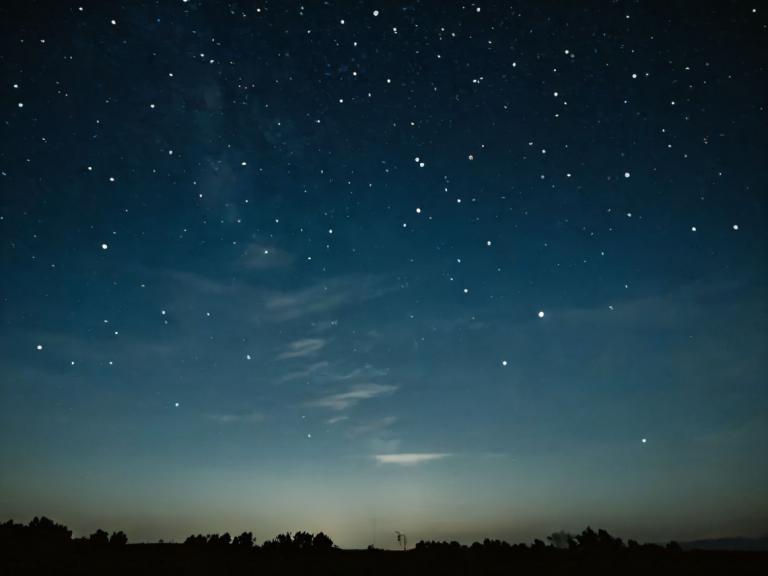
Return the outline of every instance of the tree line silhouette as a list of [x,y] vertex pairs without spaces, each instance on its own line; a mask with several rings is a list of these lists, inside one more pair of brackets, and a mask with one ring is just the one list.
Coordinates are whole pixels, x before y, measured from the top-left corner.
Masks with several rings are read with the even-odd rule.
[[323,532],[313,534],[308,532],[282,533],[257,545],[252,532],[190,535],[181,543],[129,544],[123,531],[109,533],[100,529],[86,537],[74,538],[70,529],[45,517],[36,517],[26,525],[9,520],[0,525],[0,574],[35,573],[80,574],[144,574],[163,573],[206,574],[374,574],[498,574],[510,572],[512,568],[531,573],[606,573],[645,574],[652,570],[682,574],[762,574],[760,569],[768,565],[768,552],[685,551],[675,541],[662,545],[624,541],[603,530],[588,527],[578,534],[560,531],[529,544],[511,544],[503,540],[488,539],[468,545],[453,541],[420,541],[408,551],[382,550],[370,546],[365,550],[342,550]]
[[50,547],[71,544],[86,544],[97,547],[116,546],[125,546],[129,540],[123,531],[114,532],[110,535],[106,531],[99,529],[86,538],[72,538],[72,531],[65,526],[57,523],[44,516],[39,518],[35,517],[28,525],[16,524],[11,519],[0,525],[0,542],[4,547],[11,546],[25,547],[34,546]]
[[264,542],[261,547],[256,546],[252,532],[244,532],[232,539],[227,531],[223,534],[191,535],[184,541],[184,545],[200,547],[204,546],[208,547],[231,545],[240,548],[260,548],[267,551],[294,552],[326,552],[336,548],[331,539],[323,533],[313,534],[307,532],[299,531],[294,534],[288,533],[280,534],[273,539]]
[[[574,535],[563,531],[556,532],[547,537],[548,544],[538,539],[531,544],[511,544],[502,540],[485,538],[482,542],[475,542],[469,546],[453,541],[419,541],[413,549],[417,552],[428,552],[458,550],[516,551],[527,550],[543,550],[548,548],[587,551],[617,552],[623,549],[637,549],[679,551],[681,546],[672,540],[665,547],[655,544],[639,544],[631,539],[625,544],[622,540],[609,534],[606,530],[587,527],[582,533]],[[109,533],[100,528],[87,537],[72,538],[72,530],[44,516],[35,518],[27,525],[14,523],[11,519],[0,525],[0,543],[21,546],[35,545],[42,546],[55,546],[69,544],[85,544],[96,547],[123,546],[128,543],[127,535],[121,531]],[[315,552],[327,552],[337,548],[330,537],[322,532],[315,534],[302,531],[280,534],[258,546],[252,532],[248,531],[233,537],[227,532],[221,534],[191,535],[182,543],[186,546],[211,548],[229,546],[241,549],[258,549],[288,553]],[[368,551],[377,549],[369,545]]]

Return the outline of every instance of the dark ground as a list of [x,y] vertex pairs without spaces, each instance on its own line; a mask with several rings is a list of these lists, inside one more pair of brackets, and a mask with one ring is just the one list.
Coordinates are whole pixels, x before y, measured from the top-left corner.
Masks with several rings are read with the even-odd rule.
[[617,553],[587,554],[565,550],[548,549],[540,551],[529,550],[494,553],[477,552],[467,549],[426,552],[417,550],[401,551],[356,551],[334,550],[324,553],[311,553],[286,554],[258,549],[238,550],[231,547],[218,550],[198,549],[180,544],[134,544],[116,548],[95,549],[85,546],[22,552],[4,551],[0,565],[0,574],[132,574],[304,574],[309,575],[486,574],[672,574],[682,575],[719,574],[766,574],[768,570],[768,552],[681,551],[635,552],[624,550]]

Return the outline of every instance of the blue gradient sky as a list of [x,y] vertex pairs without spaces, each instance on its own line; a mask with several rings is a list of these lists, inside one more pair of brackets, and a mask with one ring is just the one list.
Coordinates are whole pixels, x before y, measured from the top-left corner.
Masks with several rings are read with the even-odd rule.
[[48,515],[83,534],[98,528],[126,530],[131,540],[180,539],[193,532],[253,530],[259,541],[286,530],[326,531],[342,546],[394,546],[395,529],[417,539],[530,539],[591,524],[641,541],[763,534],[768,523],[766,170],[764,12],[744,3],[639,5],[627,3],[577,8],[498,3],[221,3],[194,0],[162,3],[57,3],[41,17],[41,3],[11,3],[1,8],[0,318],[0,518]]

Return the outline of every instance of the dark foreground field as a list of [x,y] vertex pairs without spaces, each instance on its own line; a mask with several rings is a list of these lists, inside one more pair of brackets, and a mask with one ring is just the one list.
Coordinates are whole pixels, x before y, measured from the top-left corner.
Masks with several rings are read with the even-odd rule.
[[404,551],[358,551],[336,550],[323,554],[308,553],[291,555],[257,550],[203,550],[191,549],[180,544],[136,544],[113,550],[51,550],[28,554],[4,554],[0,567],[1,574],[85,574],[90,575],[123,574],[127,575],[164,574],[285,574],[320,575],[485,574],[679,574],[691,575],[712,574],[768,574],[768,552],[728,552],[688,551],[673,553],[580,554],[566,550],[550,550],[537,552],[477,553],[467,550],[426,553],[415,550]]
[[598,574],[637,575],[768,574],[768,552],[683,550],[673,542],[664,546],[621,541],[602,530],[596,532],[588,528],[578,535],[559,533],[548,536],[548,544],[538,540],[531,545],[519,544],[513,545],[497,540],[485,540],[469,546],[442,542],[420,542],[408,551],[362,550],[338,549],[326,535],[302,533],[280,535],[257,546],[248,532],[232,539],[228,534],[191,536],[183,543],[128,544],[126,535],[119,531],[110,535],[100,530],[87,538],[72,538],[69,529],[44,518],[36,519],[27,526],[10,522],[0,525],[0,574],[103,575],[197,574],[252,575],[284,574],[319,575],[379,575],[438,574],[442,575],[507,574]]

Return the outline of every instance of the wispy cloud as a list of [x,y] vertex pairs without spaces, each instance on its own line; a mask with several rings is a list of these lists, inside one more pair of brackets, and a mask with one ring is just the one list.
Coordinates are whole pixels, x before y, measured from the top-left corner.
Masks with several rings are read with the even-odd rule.
[[252,412],[248,413],[232,413],[212,414],[208,415],[208,418],[217,422],[226,424],[227,423],[257,423],[264,420],[263,414],[256,412]]
[[311,364],[303,369],[285,373],[280,379],[281,382],[286,382],[294,380],[308,379],[317,377],[329,369],[330,363],[324,360]]
[[285,351],[284,351],[277,356],[278,359],[284,359],[299,358],[309,356],[320,350],[325,346],[327,341],[325,339],[317,338],[305,338],[290,343]]
[[332,363],[326,360],[322,360],[311,364],[302,369],[286,373],[279,380],[285,382],[294,380],[309,379],[322,383],[347,383],[351,380],[366,381],[373,380],[388,375],[388,370],[377,368],[368,364],[354,368],[336,362]]
[[[177,298],[183,304],[197,302],[201,297],[226,296],[230,301],[243,303],[238,308],[255,321],[280,323],[295,320],[306,320],[317,334],[337,327],[338,321],[330,314],[382,297],[396,289],[395,285],[374,276],[348,275],[335,277],[294,290],[276,290],[268,288],[259,280],[259,275],[243,275],[209,276],[193,272],[174,270],[147,270],[143,274],[152,274],[156,283],[171,282]],[[261,270],[288,266],[293,258],[291,254],[280,249],[259,243],[252,243],[235,263],[240,269]]]
[[370,399],[389,394],[397,390],[397,386],[377,384],[363,384],[350,387],[347,391],[328,395],[320,398],[310,403],[310,405],[338,410],[343,410],[352,406],[361,401]]
[[344,381],[354,379],[370,379],[385,376],[389,373],[387,370],[376,368],[368,364],[343,373],[336,374],[335,377],[336,380]]
[[335,290],[325,285],[316,285],[297,291],[269,295],[265,300],[265,309],[278,319],[289,320],[313,314],[324,313],[336,309],[349,300],[347,287],[339,287]]
[[393,464],[403,466],[412,466],[431,461],[443,459],[451,455],[447,453],[395,453],[391,454],[377,454],[372,457],[380,464]]
[[327,419],[326,422],[327,424],[332,425],[336,424],[340,422],[345,421],[349,419],[349,416],[343,415],[339,415],[341,416],[337,416]]
[[398,418],[395,416],[388,416],[380,418],[361,422],[349,428],[349,433],[352,437],[368,434],[374,432],[380,432],[390,427],[397,422]]
[[325,282],[290,292],[274,293],[267,296],[264,301],[265,310],[276,320],[290,320],[318,314],[328,313],[341,307],[362,302],[382,296],[391,290],[376,279],[367,277],[338,277]]

